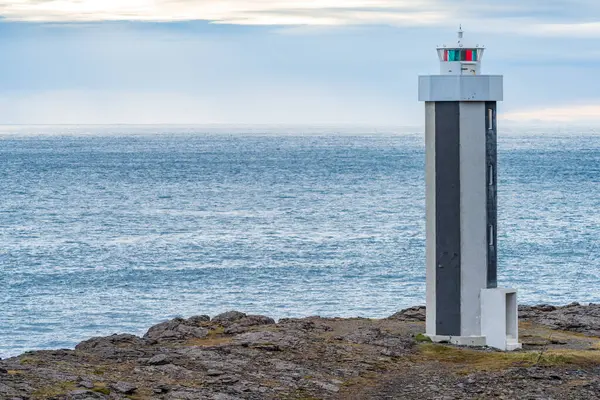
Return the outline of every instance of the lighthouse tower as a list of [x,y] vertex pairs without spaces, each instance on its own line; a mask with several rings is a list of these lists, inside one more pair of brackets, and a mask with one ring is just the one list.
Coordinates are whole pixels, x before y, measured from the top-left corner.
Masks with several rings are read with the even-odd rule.
[[465,44],[460,28],[457,44],[437,47],[440,64],[440,75],[419,76],[419,100],[425,102],[426,134],[427,304],[426,333],[435,341],[449,341],[456,344],[478,346],[486,345],[504,350],[513,350],[521,347],[518,341],[516,290],[497,288],[497,143],[496,103],[503,100],[503,77],[496,75],[481,75],[481,63],[484,52],[484,46]]

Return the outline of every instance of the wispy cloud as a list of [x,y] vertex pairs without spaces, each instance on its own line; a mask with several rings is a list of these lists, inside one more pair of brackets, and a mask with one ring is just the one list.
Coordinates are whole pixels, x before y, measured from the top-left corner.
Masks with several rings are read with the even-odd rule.
[[432,11],[436,3],[431,0],[425,0],[416,5],[410,0],[322,0],[318,1],[304,0],[254,0],[250,1],[230,0],[58,0],[0,0],[0,15],[10,20],[33,21],[95,21],[118,20],[163,21],[205,20],[221,23],[275,25],[330,25],[403,21],[414,23],[426,23],[442,18],[442,13]]
[[508,121],[521,122],[554,123],[558,122],[561,123],[596,123],[600,122],[600,104],[596,103],[595,104],[583,105],[574,104],[570,105],[532,109],[516,112],[510,112],[503,115],[503,119]]
[[543,36],[556,36],[576,38],[579,37],[583,38],[600,37],[600,21],[596,22],[568,23],[539,24],[534,27],[534,33]]
[[435,24],[455,27],[460,22],[469,24],[471,28],[550,36],[570,35],[575,36],[596,36],[600,34],[600,21],[590,19],[590,15],[600,15],[600,4],[595,0],[545,0],[542,5],[539,0],[506,0],[500,3],[490,0],[421,0],[417,2],[411,0],[194,0],[0,0],[0,16],[8,20],[50,22],[78,22],[123,20],[142,21],[178,21],[201,20],[224,24],[253,25],[299,25],[326,26],[380,24],[411,26]]

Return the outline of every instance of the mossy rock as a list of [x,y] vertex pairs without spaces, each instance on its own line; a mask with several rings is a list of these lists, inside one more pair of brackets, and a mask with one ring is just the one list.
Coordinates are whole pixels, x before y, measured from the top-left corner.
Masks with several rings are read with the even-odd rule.
[[420,333],[415,336],[415,341],[419,343],[432,343],[432,341],[430,337]]

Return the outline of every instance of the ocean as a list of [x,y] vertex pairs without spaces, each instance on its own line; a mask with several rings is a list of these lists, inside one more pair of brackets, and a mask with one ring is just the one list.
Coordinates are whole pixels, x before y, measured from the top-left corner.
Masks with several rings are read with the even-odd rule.
[[[176,316],[212,315],[232,309],[276,317],[337,316],[385,317],[405,307],[425,303],[425,234],[424,137],[418,130],[398,132],[353,132],[262,129],[242,130],[119,126],[115,127],[25,127],[0,130],[0,358],[35,349],[68,348],[89,337],[117,333],[143,334],[151,325]],[[522,131],[506,133],[499,129],[499,284],[519,289],[520,303],[600,302],[600,133]]]

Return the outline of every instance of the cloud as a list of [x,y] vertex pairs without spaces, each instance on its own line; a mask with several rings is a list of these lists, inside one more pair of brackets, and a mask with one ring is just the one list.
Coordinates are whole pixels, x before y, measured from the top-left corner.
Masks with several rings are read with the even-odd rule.
[[470,30],[501,31],[508,33],[553,36],[569,35],[573,36],[600,35],[600,22],[592,20],[588,16],[600,14],[600,4],[595,0],[546,0],[541,7],[539,0],[506,0],[500,3],[492,0],[386,0],[145,0],[0,0],[0,16],[8,20],[42,22],[81,22],[126,20],[131,21],[154,21],[163,22],[201,20],[220,24],[304,26],[377,25],[419,26],[426,25],[456,26],[460,23],[469,24]]
[[549,107],[534,109],[530,109],[522,111],[515,111],[506,113],[502,116],[506,121],[523,122],[552,123],[596,123],[600,122],[600,104],[596,103],[597,104],[581,105],[577,104],[553,107]]
[[439,20],[443,14],[431,11],[432,0],[425,0],[415,7],[410,0],[321,0],[317,2],[308,0],[255,0],[251,1],[231,0],[76,0],[0,0],[0,15],[10,20],[45,22],[52,21],[76,21],[80,22],[93,21],[129,20],[146,21],[171,21],[204,20],[222,23],[261,25],[335,25],[359,23],[375,23],[401,21],[415,23],[426,23]]
[[548,36],[569,37],[574,38],[579,37],[583,38],[600,37],[600,22],[585,22],[583,23],[565,23],[543,24],[539,24],[535,26],[534,31],[537,34],[543,36]]

